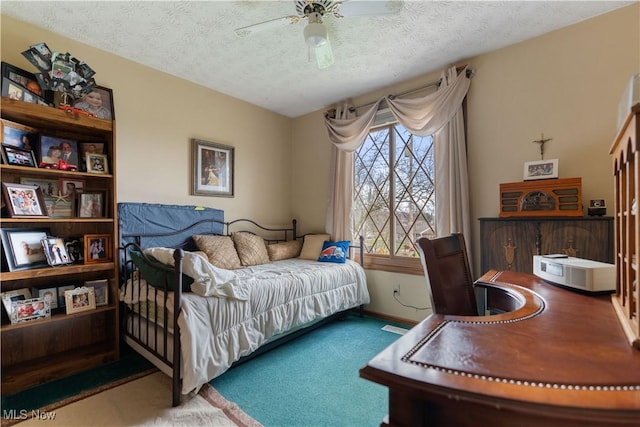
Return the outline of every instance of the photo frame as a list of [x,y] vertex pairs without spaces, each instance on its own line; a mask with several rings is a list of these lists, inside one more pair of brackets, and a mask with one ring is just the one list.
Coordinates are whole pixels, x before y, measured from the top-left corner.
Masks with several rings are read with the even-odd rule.
[[34,288],[32,291],[32,296],[39,298],[43,298],[48,301],[50,308],[53,309],[58,308],[58,302],[57,287],[52,287],[50,288]]
[[64,240],[66,249],[71,261],[74,263],[78,263],[82,264],[84,260],[84,254],[83,245],[84,239],[81,237],[77,238],[65,238]]
[[72,290],[68,290],[64,291],[65,299],[66,314],[71,314],[95,309],[96,307],[94,289],[89,287],[79,287]]
[[84,236],[84,263],[87,264],[109,262],[113,260],[111,237],[109,234],[89,234]]
[[79,153],[81,161],[80,160],[82,170],[85,171],[87,170],[87,165],[86,154],[104,154],[105,147],[105,143],[89,142],[79,142]]
[[91,153],[87,153],[85,157],[86,171],[92,173],[109,174],[108,160],[106,154]]
[[66,248],[65,244],[63,239],[59,237],[49,236],[43,238],[41,242],[44,250],[47,261],[50,266],[58,266],[70,264],[71,260]]
[[56,196],[45,196],[44,199],[47,212],[50,218],[71,218],[75,216],[74,211],[74,198],[58,195]]
[[49,234],[49,229],[43,228],[39,229],[35,228],[1,228],[0,233],[3,249],[8,265],[9,271],[13,271],[29,269],[48,266],[41,240]]
[[197,139],[191,139],[192,153],[192,195],[200,195],[230,197],[234,197],[234,147],[205,141]]
[[104,190],[81,189],[83,190],[76,190],[76,215],[80,218],[101,218],[106,216],[107,191]]
[[44,197],[54,197],[58,195],[59,187],[59,179],[49,179],[26,177],[20,177],[20,184],[29,185],[34,185],[39,186],[42,192]]
[[2,143],[25,150],[34,150],[37,142],[37,130],[34,128],[10,121],[9,120],[1,119],[2,125]]
[[111,89],[101,86],[93,86],[90,92],[73,102],[73,107],[91,114],[95,117],[102,119],[115,120],[114,104],[113,99],[113,93]]
[[32,150],[27,150],[3,143],[2,146],[2,154],[4,164],[19,166],[36,168],[37,165],[34,153]]
[[25,218],[44,218],[48,217],[43,194],[41,188],[37,185],[30,185],[7,183],[2,182],[2,191],[7,210],[10,217]]
[[1,62],[0,70],[2,77],[2,96],[26,102],[44,105],[49,105],[46,99],[45,94],[34,74],[5,62]]
[[12,314],[10,317],[12,324],[27,322],[51,317],[51,309],[48,301],[44,298],[32,298],[26,300],[16,301],[12,302]]
[[524,180],[536,180],[545,179],[558,178],[558,159],[552,159],[548,160],[543,160],[537,161],[525,162],[524,167]]
[[8,315],[9,319],[11,319],[13,315],[13,303],[19,301],[25,301],[31,299],[32,297],[30,290],[27,288],[21,288],[23,289],[12,290],[4,292],[1,295],[3,305]]
[[86,183],[86,181],[81,179],[60,178],[58,182],[59,194],[62,196],[72,198],[76,196],[76,190],[83,190]]
[[107,279],[101,279],[99,280],[85,281],[84,286],[86,287],[90,287],[94,289],[94,293],[96,306],[108,305],[109,295],[109,288],[108,290],[109,280]]
[[60,161],[62,161],[77,167],[79,166],[78,142],[71,139],[52,137],[43,135],[40,139],[39,159],[41,163],[40,167],[45,167],[41,164],[48,165],[58,165]]
[[61,286],[57,287],[58,303],[58,307],[61,308],[65,308],[66,306],[65,292],[69,290],[73,290],[78,286],[74,285],[63,285],[65,286]]

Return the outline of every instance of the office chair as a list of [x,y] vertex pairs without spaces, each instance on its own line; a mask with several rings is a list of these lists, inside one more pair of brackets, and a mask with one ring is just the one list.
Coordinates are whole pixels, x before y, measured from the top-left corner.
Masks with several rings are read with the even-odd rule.
[[460,233],[454,233],[449,236],[435,239],[419,238],[416,243],[418,247],[422,264],[430,291],[433,312],[436,314],[477,316],[478,312],[471,271],[465,245],[464,236]]

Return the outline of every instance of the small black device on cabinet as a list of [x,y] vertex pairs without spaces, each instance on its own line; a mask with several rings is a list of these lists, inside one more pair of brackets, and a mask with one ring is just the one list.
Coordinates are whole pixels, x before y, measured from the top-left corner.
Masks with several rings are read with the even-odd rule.
[[596,199],[594,200],[590,200],[589,206],[588,209],[588,215],[591,216],[603,216],[606,214],[606,210],[605,201],[602,199]]

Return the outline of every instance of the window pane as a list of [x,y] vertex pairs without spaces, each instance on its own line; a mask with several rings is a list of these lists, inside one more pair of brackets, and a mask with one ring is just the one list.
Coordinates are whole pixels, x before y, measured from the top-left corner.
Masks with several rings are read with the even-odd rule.
[[356,232],[365,237],[365,251],[370,254],[418,258],[418,253],[414,243],[419,237],[435,237],[435,178],[433,137],[421,137],[413,135],[398,123],[372,130],[363,145],[357,150],[355,158],[355,189],[354,218]]

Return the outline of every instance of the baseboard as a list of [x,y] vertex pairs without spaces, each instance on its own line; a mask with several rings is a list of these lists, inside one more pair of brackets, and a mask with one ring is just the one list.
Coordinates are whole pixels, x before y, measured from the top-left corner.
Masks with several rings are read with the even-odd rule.
[[364,314],[373,317],[383,320],[398,323],[412,327],[419,323],[419,322],[412,319],[407,319],[388,315],[364,309]]

